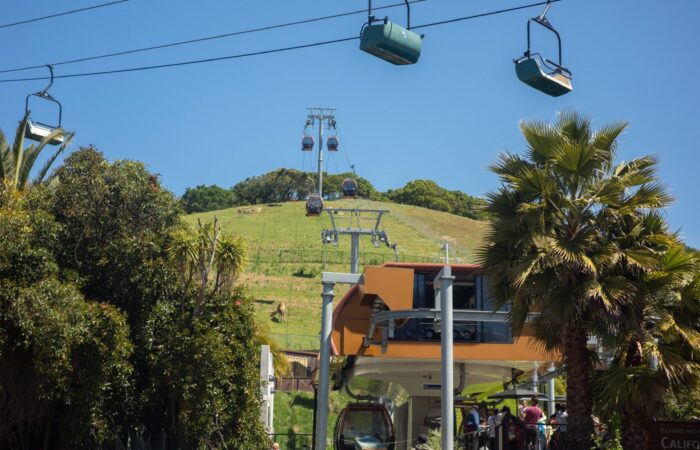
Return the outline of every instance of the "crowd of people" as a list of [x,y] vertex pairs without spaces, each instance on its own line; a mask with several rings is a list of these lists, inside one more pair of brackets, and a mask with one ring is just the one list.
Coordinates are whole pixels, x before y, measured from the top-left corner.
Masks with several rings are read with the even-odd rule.
[[564,404],[556,404],[555,413],[548,418],[539,406],[539,400],[534,396],[528,404],[525,399],[521,402],[515,415],[507,405],[499,409],[495,408],[489,411],[483,421],[480,417],[477,404],[468,415],[465,430],[467,436],[466,449],[471,450],[479,450],[486,447],[490,450],[497,450],[498,441],[502,443],[500,448],[511,450],[560,450],[565,448],[568,415]]

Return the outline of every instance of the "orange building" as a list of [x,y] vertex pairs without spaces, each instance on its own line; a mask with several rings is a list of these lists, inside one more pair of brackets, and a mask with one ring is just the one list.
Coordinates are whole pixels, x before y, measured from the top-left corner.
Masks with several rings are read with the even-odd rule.
[[[352,287],[333,310],[331,341],[335,388],[346,389],[360,401],[380,402],[386,405],[392,419],[391,430],[376,435],[391,435],[393,445],[374,447],[355,442],[344,423],[338,423],[334,444],[336,448],[350,448],[354,445],[364,448],[410,449],[417,434],[425,433],[439,414],[441,389],[441,345],[440,302],[436,300],[435,278],[445,265],[439,264],[388,263],[380,267],[366,267],[360,282]],[[476,265],[450,265],[452,278],[454,389],[458,393],[476,384],[511,381],[515,375],[529,373],[558,359],[557,355],[545,353],[527,333],[516,339],[512,337],[506,319],[507,311],[493,313],[486,280]]]

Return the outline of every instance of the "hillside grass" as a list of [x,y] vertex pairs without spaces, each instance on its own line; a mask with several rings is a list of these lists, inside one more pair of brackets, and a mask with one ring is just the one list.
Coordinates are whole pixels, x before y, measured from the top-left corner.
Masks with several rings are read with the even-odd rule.
[[[284,349],[318,349],[319,343],[321,294],[320,275],[322,271],[349,271],[350,238],[342,235],[338,247],[321,244],[321,230],[331,226],[329,216],[325,213],[318,217],[305,217],[304,201],[278,204],[245,206],[185,216],[184,220],[191,224],[218,219],[224,231],[239,235],[245,239],[249,254],[249,262],[239,282],[247,286],[257,305],[259,320],[270,322],[271,334]],[[327,201],[325,207],[344,208],[387,209],[391,211],[382,218],[382,227],[388,232],[391,243],[397,243],[399,260],[406,262],[440,262],[443,256],[442,247],[446,241],[450,246],[450,260],[454,263],[467,263],[475,261],[475,251],[488,228],[488,223],[414,206],[364,200]],[[373,247],[368,238],[362,238],[360,245],[360,266],[382,264],[396,259],[394,251],[384,246],[377,248]],[[270,314],[280,302],[286,302],[288,318],[286,322],[271,321]],[[338,227],[357,226],[357,218],[343,214],[334,216]],[[348,287],[338,285],[335,290],[337,302],[342,298]],[[359,224],[365,227],[373,227],[373,218],[368,217]]]

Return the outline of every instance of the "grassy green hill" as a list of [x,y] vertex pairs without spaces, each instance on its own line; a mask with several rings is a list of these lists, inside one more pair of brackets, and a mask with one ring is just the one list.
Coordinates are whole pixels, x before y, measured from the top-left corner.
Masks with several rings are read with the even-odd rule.
[[[318,347],[318,333],[320,329],[320,273],[324,270],[349,271],[349,237],[342,237],[338,247],[321,244],[321,230],[330,227],[330,220],[327,214],[317,217],[305,217],[303,201],[279,204],[246,206],[185,216],[185,220],[192,223],[211,220],[216,216],[225,230],[242,236],[248,244],[249,262],[246,271],[241,277],[241,282],[247,285],[257,302],[260,320],[270,323],[272,334],[283,348],[314,349]],[[476,248],[481,241],[487,228],[487,223],[445,213],[412,206],[363,200],[342,200],[327,203],[326,207],[387,209],[391,212],[383,217],[382,223],[392,243],[397,243],[399,261],[438,262],[442,255],[441,248],[446,241],[450,244],[451,262],[473,262]],[[360,267],[396,260],[394,251],[386,247],[374,248],[368,238],[363,238],[360,247]],[[279,301],[284,301],[288,309],[288,322],[270,322],[269,314]],[[336,224],[340,226],[357,225],[357,218],[347,214],[335,215]],[[335,297],[340,298],[345,291],[339,285]],[[360,223],[364,226],[371,226],[369,217]]]

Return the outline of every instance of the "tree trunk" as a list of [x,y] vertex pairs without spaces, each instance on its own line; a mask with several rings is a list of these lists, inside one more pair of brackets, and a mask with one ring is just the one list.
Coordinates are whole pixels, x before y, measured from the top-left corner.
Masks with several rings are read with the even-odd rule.
[[646,448],[645,430],[650,421],[646,414],[638,408],[634,408],[623,418],[622,427],[622,446],[624,450],[637,450]]
[[[648,423],[650,423],[650,419],[644,410],[633,405],[628,413],[623,415],[622,420],[622,445],[625,450],[634,450],[646,448],[644,431]],[[642,340],[638,337],[629,342],[625,364],[626,367],[638,367],[644,364],[644,359],[642,349]]]
[[564,362],[566,366],[568,427],[567,428],[567,450],[590,450],[592,446],[593,423],[592,418],[592,398],[589,378],[591,366],[589,351],[587,347],[587,334],[582,328],[574,327],[567,332],[563,350]]

